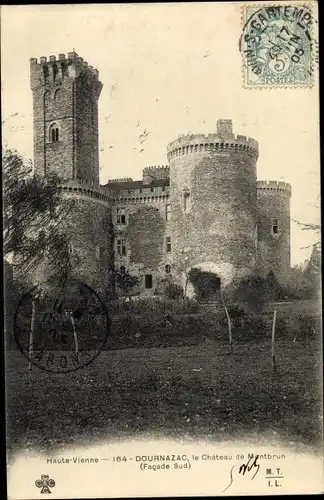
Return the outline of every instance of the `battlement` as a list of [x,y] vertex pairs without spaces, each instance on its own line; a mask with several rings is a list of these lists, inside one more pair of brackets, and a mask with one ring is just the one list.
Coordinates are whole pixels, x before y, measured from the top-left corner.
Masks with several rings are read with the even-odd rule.
[[288,195],[290,198],[291,194],[291,186],[289,183],[277,181],[270,181],[260,180],[262,181],[257,181],[257,191],[264,194],[269,193],[269,194],[273,194],[276,192],[282,194]]
[[90,181],[72,180],[65,181],[60,187],[61,190],[70,194],[81,194],[88,197],[95,199],[105,204],[111,202],[112,198],[112,194],[109,189],[96,183]]
[[170,175],[170,167],[167,165],[163,166],[153,166],[145,167],[143,170],[143,180],[148,177],[152,178],[153,179],[169,179]]
[[219,120],[217,124],[217,133],[203,134],[185,134],[181,135],[175,140],[169,143],[167,149],[167,155],[169,160],[177,156],[199,152],[211,152],[222,151],[226,152],[245,151],[257,156],[259,147],[258,143],[255,139],[240,135],[235,135],[231,133],[231,120]]
[[43,82],[49,80],[65,79],[63,78],[67,76],[77,77],[82,71],[87,70],[99,81],[99,71],[90,65],[84,59],[74,52],[69,52],[67,55],[63,54],[59,54],[57,58],[55,55],[50,55],[49,58],[45,56],[40,57],[39,62],[37,58],[30,58],[31,75],[43,74]]
[[133,179],[131,178],[117,178],[115,179],[108,179],[108,184],[111,183],[120,183],[129,182],[133,182]]

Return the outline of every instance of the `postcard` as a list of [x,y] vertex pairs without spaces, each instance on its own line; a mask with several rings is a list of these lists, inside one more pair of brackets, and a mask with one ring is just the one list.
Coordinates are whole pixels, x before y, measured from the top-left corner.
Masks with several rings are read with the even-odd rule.
[[323,440],[320,189],[318,4],[314,1],[248,2],[30,5],[2,6],[2,66],[3,200],[7,470],[8,500],[60,499],[311,494],[324,493]]

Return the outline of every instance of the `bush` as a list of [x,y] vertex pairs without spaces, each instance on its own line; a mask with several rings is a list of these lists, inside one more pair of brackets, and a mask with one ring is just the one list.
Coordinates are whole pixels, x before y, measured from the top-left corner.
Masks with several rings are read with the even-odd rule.
[[265,304],[269,300],[267,283],[265,279],[256,275],[252,275],[235,281],[226,289],[224,296],[225,295],[226,300],[234,304],[236,308],[240,308],[246,312],[257,313],[261,312]]
[[164,294],[167,299],[179,300],[183,298],[184,296],[184,292],[182,286],[179,285],[174,283],[167,283],[164,290]]
[[315,340],[316,338],[320,338],[321,332],[321,321],[319,317],[311,316],[302,314],[298,316],[299,329],[298,336],[300,339],[311,340]]
[[128,313],[135,315],[147,314],[164,315],[168,313],[179,314],[187,314],[199,312],[199,305],[195,300],[187,298],[180,300],[173,300],[164,298],[153,297],[141,298],[132,299],[128,302],[121,300],[112,302],[107,306],[111,315]]

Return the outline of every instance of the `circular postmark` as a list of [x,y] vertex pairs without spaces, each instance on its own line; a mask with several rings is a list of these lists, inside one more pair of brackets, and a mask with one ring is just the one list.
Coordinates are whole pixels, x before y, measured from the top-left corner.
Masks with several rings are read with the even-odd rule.
[[14,317],[14,336],[19,349],[30,363],[45,371],[56,373],[68,373],[82,368],[88,365],[96,358],[105,346],[110,330],[110,320],[106,306],[97,293],[90,287],[84,283],[77,281],[71,281],[60,288],[56,288],[49,291],[36,286],[21,296]]
[[245,81],[248,85],[312,85],[313,61],[313,30],[314,20],[311,9],[302,5],[274,5],[262,6],[251,5],[244,8],[245,23],[240,41],[240,50],[242,54],[244,63]]

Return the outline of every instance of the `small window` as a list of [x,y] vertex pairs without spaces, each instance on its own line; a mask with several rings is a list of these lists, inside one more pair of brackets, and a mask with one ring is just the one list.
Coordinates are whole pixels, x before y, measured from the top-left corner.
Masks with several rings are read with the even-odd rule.
[[58,124],[52,124],[49,129],[49,141],[52,142],[59,142],[60,139],[59,128],[57,125]]
[[47,65],[44,65],[43,67],[43,71],[44,79],[46,80],[49,76],[49,69]]
[[167,264],[166,266],[165,264],[165,270],[166,274],[170,274],[171,272],[171,265]]
[[53,76],[53,81],[57,80],[56,79],[56,77],[58,73],[58,68],[56,63],[55,62],[52,66]]
[[70,254],[74,254],[75,252],[74,246],[71,244],[70,243],[68,249]]
[[126,270],[125,267],[126,266],[120,266],[120,273],[121,275],[125,275]]
[[272,232],[274,235],[279,234],[279,222],[277,218],[273,218],[272,221]]
[[183,196],[184,208],[184,212],[188,212],[189,211],[191,207],[190,206],[191,201],[190,197],[190,193],[189,192],[185,192]]
[[166,238],[166,252],[171,252],[171,237],[169,236],[167,237]]
[[101,254],[100,250],[100,246],[96,246],[95,251],[96,259],[99,260],[101,255],[99,254]]
[[126,224],[126,210],[123,208],[117,208],[117,224]]
[[171,206],[170,204],[166,204],[166,221],[170,221],[171,219]]
[[147,274],[146,276],[145,274],[145,288],[147,289],[151,289],[153,285],[152,275],[151,274]]
[[151,188],[151,192],[154,192],[154,188]]
[[68,70],[66,61],[62,61],[61,64],[62,75],[63,79],[65,75],[66,76],[68,74]]
[[126,240],[122,239],[118,239],[117,242],[117,253],[120,255],[126,255]]

